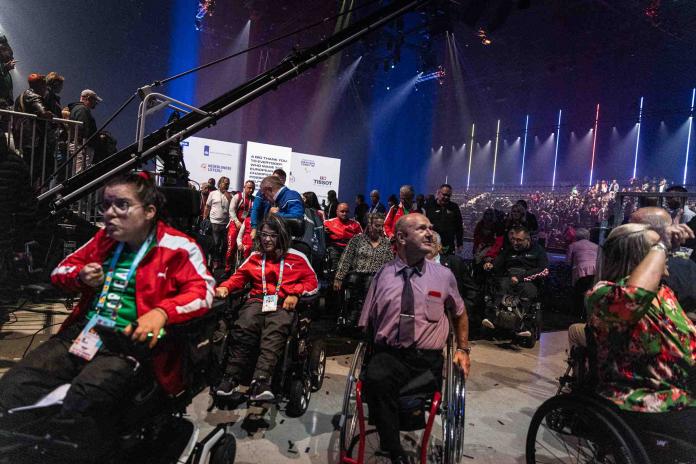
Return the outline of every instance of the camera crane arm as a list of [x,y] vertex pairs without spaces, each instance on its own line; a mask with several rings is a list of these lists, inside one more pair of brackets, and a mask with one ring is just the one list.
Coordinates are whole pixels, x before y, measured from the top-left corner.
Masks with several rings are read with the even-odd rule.
[[387,23],[409,12],[424,6],[434,0],[396,0],[363,19],[309,48],[299,51],[281,61],[276,67],[225,93],[201,107],[201,113],[192,112],[178,120],[169,123],[148,135],[143,140],[142,150],[138,151],[138,144],[134,143],[98,163],[68,179],[38,197],[40,207],[48,209],[53,216],[67,205],[80,199],[99,188],[111,178],[137,167],[142,163],[154,157],[171,143],[180,141],[215,123],[220,119],[262,95],[324,61],[344,48]]

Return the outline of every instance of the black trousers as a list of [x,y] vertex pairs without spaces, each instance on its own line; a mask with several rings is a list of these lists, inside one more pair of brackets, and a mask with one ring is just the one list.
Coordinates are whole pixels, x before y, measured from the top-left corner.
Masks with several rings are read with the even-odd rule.
[[211,223],[211,228],[213,240],[213,250],[212,254],[214,262],[218,263],[222,263],[224,261],[226,252],[227,244],[227,228],[226,224],[217,224]]
[[403,451],[399,435],[400,428],[399,421],[399,390],[412,379],[430,369],[437,380],[441,378],[444,360],[441,350],[396,349],[377,345],[366,369],[364,380],[368,402],[370,418],[374,421],[380,438],[380,446],[385,452],[398,453]]
[[[129,402],[135,392],[153,378],[145,373],[146,369],[132,360],[118,354],[108,352],[103,348],[88,362],[68,352],[74,338],[79,334],[83,324],[77,324],[48,340],[31,352],[0,379],[0,407],[4,410],[32,404],[59,386],[67,383],[71,384],[57,417],[37,422],[35,427],[47,427],[53,436],[63,436],[81,446],[79,457],[84,460],[98,459],[109,452],[115,440],[116,427],[124,411],[124,405]],[[35,414],[20,412],[12,416],[12,423],[15,430],[22,430],[28,433],[37,432],[29,423],[38,421]]]
[[520,278],[519,282],[517,284],[513,284],[510,277],[507,276],[498,278],[498,291],[502,294],[509,294],[514,295],[531,300],[535,299],[538,293],[536,285],[532,282],[525,281]]
[[576,314],[582,321],[586,320],[586,311],[584,305],[584,297],[586,292],[592,288],[594,281],[594,275],[579,278],[576,282],[573,289],[574,297],[574,303]]
[[[270,379],[281,356],[292,327],[294,313],[281,308],[273,312],[263,313],[261,301],[254,299],[244,303],[231,330],[231,342],[229,346],[226,374],[239,380],[243,380],[248,377],[248,373],[253,370],[253,378],[264,377]],[[254,357],[258,351],[258,358],[254,364]]]

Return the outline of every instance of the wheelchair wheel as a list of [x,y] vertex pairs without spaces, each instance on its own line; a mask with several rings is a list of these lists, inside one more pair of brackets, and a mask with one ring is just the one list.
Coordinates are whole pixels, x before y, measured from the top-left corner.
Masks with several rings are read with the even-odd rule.
[[315,340],[312,344],[312,348],[309,359],[309,373],[311,381],[311,390],[315,392],[322,388],[326,364],[326,350],[324,340]]
[[304,379],[293,379],[290,384],[290,390],[286,412],[289,417],[298,417],[304,414],[308,407],[311,396],[311,382],[309,378]]
[[537,327],[531,327],[530,331],[532,335],[529,337],[517,337],[519,346],[529,349],[534,348],[537,341],[539,339]]
[[455,348],[454,336],[451,332],[448,340],[445,372],[443,401],[441,411],[443,452],[442,463],[447,464],[454,464],[460,462],[463,453],[465,420],[466,390],[465,380],[462,370],[453,363]]
[[358,459],[356,446],[359,438],[359,429],[365,425],[359,423],[357,397],[357,384],[360,379],[367,349],[365,342],[360,342],[357,347],[352,358],[350,369],[347,376],[342,408],[339,424],[340,428],[339,443],[341,455]]
[[231,434],[225,434],[211,449],[209,464],[234,464],[236,453],[236,438]]
[[650,462],[638,438],[611,409],[594,400],[576,395],[559,395],[551,398],[542,404],[533,416],[526,439],[526,464],[545,463],[574,463],[649,464]]

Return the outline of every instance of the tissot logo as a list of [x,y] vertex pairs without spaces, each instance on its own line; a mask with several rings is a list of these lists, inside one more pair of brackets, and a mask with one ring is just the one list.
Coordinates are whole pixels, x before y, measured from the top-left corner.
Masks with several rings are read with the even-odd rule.
[[301,165],[304,166],[316,167],[315,166],[315,162],[313,160],[303,159],[301,161]]
[[332,185],[332,181],[331,180],[327,180],[325,176],[320,176],[319,179],[315,179],[313,180],[315,185],[331,186]]

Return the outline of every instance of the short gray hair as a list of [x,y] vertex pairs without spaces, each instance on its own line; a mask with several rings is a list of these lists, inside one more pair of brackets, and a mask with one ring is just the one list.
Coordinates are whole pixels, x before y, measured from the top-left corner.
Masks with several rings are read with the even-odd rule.
[[576,240],[589,240],[590,238],[590,231],[586,228],[579,228],[577,229],[576,230]]
[[647,236],[647,232],[652,229],[650,225],[638,223],[627,223],[612,230],[601,248],[601,252],[598,257],[598,280],[606,280],[615,282],[630,275],[648,253],[652,245]]

